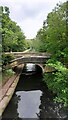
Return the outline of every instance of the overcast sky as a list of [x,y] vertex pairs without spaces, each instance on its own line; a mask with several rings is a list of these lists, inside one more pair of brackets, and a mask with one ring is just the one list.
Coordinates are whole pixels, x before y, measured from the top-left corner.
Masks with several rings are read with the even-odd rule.
[[[35,37],[37,33],[38,30],[42,27],[43,23],[43,22],[46,18],[48,13],[52,11],[52,9],[57,5],[55,4],[59,3],[59,0],[0,0],[0,5],[8,6],[10,10],[10,16],[13,21],[18,22],[16,23],[20,26],[24,33],[26,37],[26,38],[31,39]],[[61,3],[62,1],[62,3],[66,1],[67,0],[60,0]]]

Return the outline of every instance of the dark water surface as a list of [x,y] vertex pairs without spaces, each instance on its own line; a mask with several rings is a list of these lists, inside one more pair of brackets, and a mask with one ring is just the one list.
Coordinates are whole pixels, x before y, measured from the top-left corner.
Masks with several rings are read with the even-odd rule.
[[[33,68],[30,64],[29,66],[25,67],[22,74],[21,74],[19,82],[12,99],[11,100],[9,104],[4,112],[2,118],[3,116],[2,120],[3,119],[5,118],[7,120],[8,120],[9,117],[9,120],[19,120],[17,119],[23,120],[25,118],[32,118],[32,119],[33,120],[33,118],[35,118],[38,120],[44,120],[42,119],[46,120],[46,118],[55,118],[52,120],[56,120],[57,117],[59,119],[57,120],[62,120],[60,119],[65,118],[65,120],[67,120],[67,117],[68,111],[65,107],[64,109],[61,104],[54,103],[52,99],[53,97],[53,95],[49,92],[47,87],[42,81],[43,78],[42,77],[41,73],[36,71],[35,72],[35,65],[33,70]],[[36,75],[35,73],[36,72]]]

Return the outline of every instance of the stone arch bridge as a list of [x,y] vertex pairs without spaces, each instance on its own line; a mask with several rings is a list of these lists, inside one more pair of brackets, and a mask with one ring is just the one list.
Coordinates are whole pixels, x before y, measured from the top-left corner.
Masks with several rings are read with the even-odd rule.
[[41,67],[43,71],[44,74],[44,66],[47,60],[51,58],[51,54],[47,53],[39,53],[31,52],[27,53],[19,52],[13,52],[11,53],[7,52],[4,54],[10,54],[14,55],[15,58],[9,62],[10,66],[13,67],[17,66],[21,64],[23,64],[32,63],[37,65]]

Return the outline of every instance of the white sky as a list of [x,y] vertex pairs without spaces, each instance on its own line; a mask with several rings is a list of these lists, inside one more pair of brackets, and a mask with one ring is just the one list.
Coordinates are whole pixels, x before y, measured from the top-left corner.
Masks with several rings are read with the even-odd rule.
[[[10,11],[10,17],[13,21],[18,22],[16,23],[20,26],[24,33],[26,37],[26,38],[31,39],[35,37],[37,33],[38,30],[42,27],[43,23],[43,22],[46,18],[48,13],[52,11],[52,9],[57,5],[55,4],[59,3],[59,0],[0,0],[0,7],[1,5],[6,6],[8,6]],[[67,0],[60,0],[61,3],[62,1],[62,3],[66,1]]]

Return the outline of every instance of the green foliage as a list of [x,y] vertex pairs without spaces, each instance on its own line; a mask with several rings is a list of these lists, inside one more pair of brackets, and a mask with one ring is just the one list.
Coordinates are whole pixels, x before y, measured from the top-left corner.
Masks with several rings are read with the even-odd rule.
[[52,62],[47,65],[51,66],[55,68],[57,72],[56,73],[54,72],[49,74],[45,74],[44,77],[44,82],[46,82],[48,86],[48,88],[54,92],[55,93],[57,93],[57,97],[55,97],[55,101],[62,102],[63,102],[66,107],[68,104],[68,69],[64,67],[61,63],[57,61],[56,63],[52,63]]
[[2,73],[0,71],[0,84],[2,84]]
[[67,105],[68,107],[68,68],[67,70],[68,64],[68,41],[67,30],[66,30],[68,26],[67,19],[67,14],[66,16],[68,9],[67,11],[68,2],[66,2],[62,4],[61,3],[56,5],[56,7],[52,10],[53,11],[49,13],[46,20],[44,20],[43,25],[43,27],[39,30],[35,39],[33,43],[34,47],[34,49],[41,52],[44,51],[42,52],[47,52],[52,53],[52,56],[50,60],[48,60],[47,64],[50,66],[54,67],[56,70],[56,72],[53,72],[49,74],[45,74],[44,77],[44,82],[46,82],[48,86],[49,89],[56,93],[57,93],[57,97],[54,99],[59,102],[63,102],[65,106]]
[[15,72],[11,69],[7,69],[9,70],[5,70],[5,75],[11,76],[15,74]]
[[46,39],[47,35],[46,37],[46,32],[44,28],[43,28],[38,31],[35,41],[34,39],[33,41],[33,46],[35,50],[41,52],[45,52],[46,50]]
[[2,45],[0,43],[0,54],[2,51]]
[[25,38],[24,33],[23,33],[18,25],[10,19],[9,14],[9,8],[7,7],[2,7],[2,30],[1,28],[2,36],[2,44],[3,50],[2,48],[3,52],[14,51],[21,51],[25,50]]
[[[62,102],[63,102],[65,106],[67,105],[68,107],[68,71],[67,67],[68,67],[67,63],[68,59],[68,40],[67,31],[66,29],[68,25],[67,20],[67,16],[66,14],[68,10],[67,11],[68,2],[66,2],[62,4],[57,4],[55,8],[49,13],[46,20],[44,20],[43,25],[43,27],[38,31],[35,39],[27,43],[27,41],[25,44],[25,37],[21,30],[19,26],[17,26],[15,22],[12,21],[9,17],[9,10],[8,8],[4,8],[5,10],[5,14],[2,9],[3,16],[2,23],[2,29],[0,29],[1,33],[2,31],[3,45],[3,51],[22,51],[26,48],[30,48],[29,47],[36,50],[37,51],[44,52],[48,52],[52,53],[52,57],[48,62],[47,64],[50,66],[54,67],[56,70],[56,72],[53,72],[49,74],[45,74],[44,77],[44,82],[46,82],[48,86],[48,88],[54,92],[55,93],[57,93],[57,96],[55,97],[55,101]],[[5,56],[4,58],[3,56],[3,64],[6,64],[13,58],[9,57]],[[3,8],[2,6],[1,8]]]
[[28,39],[30,40],[26,39],[25,41],[26,47],[26,49],[30,49],[32,46],[32,40]]
[[68,50],[68,42],[67,38],[68,40],[66,28],[67,22],[67,18],[66,14],[67,10],[66,4],[68,4],[66,1],[65,3],[61,4],[57,4],[56,7],[52,10],[53,11],[49,13],[46,20],[43,22],[43,27],[39,30],[35,39],[33,43],[35,49],[38,51],[43,52],[41,51],[45,52],[46,51],[52,53],[54,58],[57,60],[59,60],[59,61],[67,63],[68,54],[67,56]]
[[10,79],[8,78],[12,76],[16,73],[11,69],[7,69],[9,70],[4,70],[3,72],[2,81],[4,85],[4,82],[8,79]]
[[2,57],[2,65],[7,65],[10,61],[14,59],[14,56],[11,54],[3,54]]

